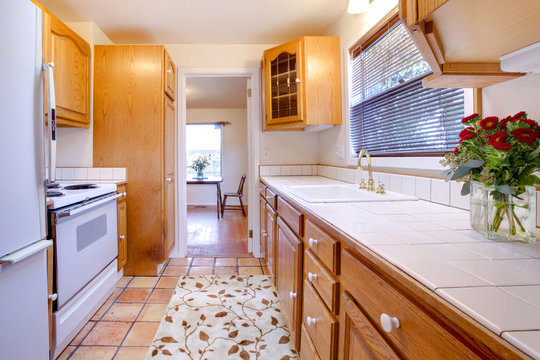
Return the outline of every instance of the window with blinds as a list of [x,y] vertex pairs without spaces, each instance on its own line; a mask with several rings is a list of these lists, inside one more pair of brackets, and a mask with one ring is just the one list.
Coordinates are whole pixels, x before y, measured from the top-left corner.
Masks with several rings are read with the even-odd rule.
[[463,128],[460,120],[464,117],[464,89],[434,89],[422,87],[422,79],[431,74],[430,67],[423,59],[402,23],[393,18],[374,35],[378,35],[375,41],[371,38],[354,46],[351,50],[351,82],[350,135],[353,152],[357,156],[360,149],[367,148],[372,155],[387,156],[404,156],[437,155],[453,150],[457,144],[459,133]]

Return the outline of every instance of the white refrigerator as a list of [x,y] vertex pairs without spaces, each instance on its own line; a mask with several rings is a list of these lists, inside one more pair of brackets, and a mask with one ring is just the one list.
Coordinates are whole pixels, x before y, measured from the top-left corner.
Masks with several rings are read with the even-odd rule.
[[0,88],[0,188],[3,192],[0,196],[0,359],[34,360],[49,359],[47,264],[46,249],[53,243],[47,239],[45,187],[43,95],[42,56],[42,12],[29,0],[0,0]]

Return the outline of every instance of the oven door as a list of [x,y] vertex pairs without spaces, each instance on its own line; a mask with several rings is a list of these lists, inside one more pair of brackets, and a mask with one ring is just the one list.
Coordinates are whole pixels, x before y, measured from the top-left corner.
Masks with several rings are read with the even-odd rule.
[[55,210],[55,240],[56,272],[57,308],[59,309],[105,268],[108,264],[118,256],[117,235],[117,205],[115,199],[119,196],[113,195],[85,205]]

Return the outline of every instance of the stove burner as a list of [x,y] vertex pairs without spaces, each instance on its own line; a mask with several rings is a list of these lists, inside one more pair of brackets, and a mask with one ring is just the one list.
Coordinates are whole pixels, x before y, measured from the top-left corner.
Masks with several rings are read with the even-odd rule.
[[46,187],[49,188],[59,188],[60,186],[60,184],[55,182],[47,182]]
[[66,190],[76,190],[91,189],[99,187],[95,184],[75,184],[77,185],[72,185],[64,186],[63,188]]
[[62,192],[58,191],[47,191],[47,197],[55,197],[64,196],[64,194]]

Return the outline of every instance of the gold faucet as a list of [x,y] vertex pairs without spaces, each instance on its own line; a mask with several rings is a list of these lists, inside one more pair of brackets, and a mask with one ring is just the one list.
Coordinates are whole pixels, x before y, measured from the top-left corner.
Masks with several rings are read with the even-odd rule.
[[[372,175],[372,166],[371,157],[367,149],[361,149],[358,156],[358,165],[357,170],[363,170],[361,164],[361,160],[365,151],[365,153],[368,163],[368,168],[369,178],[367,186],[367,190],[370,191],[375,191],[374,181]],[[361,182],[360,187],[361,188],[366,188],[364,187],[363,187]]]

